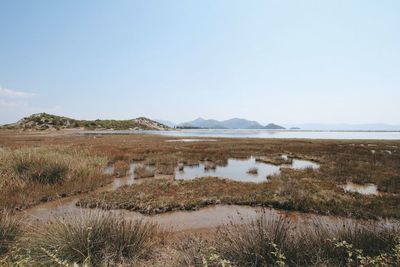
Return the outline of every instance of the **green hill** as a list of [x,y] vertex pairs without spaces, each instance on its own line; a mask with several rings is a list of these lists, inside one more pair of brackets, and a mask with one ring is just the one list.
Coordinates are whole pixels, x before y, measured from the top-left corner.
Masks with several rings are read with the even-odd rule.
[[135,119],[127,120],[78,120],[66,117],[43,113],[38,113],[22,119],[15,123],[2,126],[2,128],[11,129],[31,130],[72,129],[78,129],[99,130],[103,129],[126,130],[132,129],[133,130],[167,130],[169,127],[153,120],[144,117],[140,117]]

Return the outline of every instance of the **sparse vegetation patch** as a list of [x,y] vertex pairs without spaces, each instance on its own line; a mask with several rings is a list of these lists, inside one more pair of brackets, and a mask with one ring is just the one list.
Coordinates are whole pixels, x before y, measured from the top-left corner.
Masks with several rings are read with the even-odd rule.
[[300,176],[308,173],[312,174],[312,170],[297,171],[290,170],[272,178],[270,182],[258,183],[247,183],[209,177],[185,181],[149,180],[139,184],[121,188],[113,192],[92,193],[82,198],[77,204],[86,207],[100,207],[106,209],[125,209],[138,211],[145,214],[161,213],[176,210],[196,210],[202,207],[215,204],[230,204],[273,207],[280,209],[327,214],[333,214],[361,218],[369,218],[388,217],[399,218],[400,214],[400,197],[396,195],[372,196],[347,193],[333,184],[328,184],[311,179],[292,178],[296,175]]

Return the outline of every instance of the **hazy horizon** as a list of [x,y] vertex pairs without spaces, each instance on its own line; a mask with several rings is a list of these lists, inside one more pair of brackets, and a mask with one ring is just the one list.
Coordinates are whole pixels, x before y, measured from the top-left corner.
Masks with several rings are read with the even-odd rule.
[[[170,127],[182,126],[187,123],[189,123],[198,119],[207,120],[215,120],[220,122],[235,119],[251,121],[254,121],[258,123],[263,126],[270,124],[277,124],[286,128],[287,129],[294,128],[298,128],[297,127],[301,130],[309,130],[332,131],[336,130],[341,131],[376,131],[400,131],[400,124],[380,123],[363,123],[365,124],[357,123],[325,123],[321,122],[309,123],[286,123],[268,122],[253,120],[248,118],[234,117],[225,119],[217,120],[213,118],[209,118],[197,117],[187,121],[177,121],[165,120],[158,118],[149,118],[164,124]],[[89,120],[94,120],[98,119],[103,120],[112,120],[116,118],[96,118]],[[70,118],[73,119],[80,119],[85,120],[88,118]],[[64,116],[61,114],[51,114],[58,116]],[[131,120],[136,118],[132,117]],[[11,122],[13,123],[17,121]]]
[[334,124],[382,124],[400,125],[400,34],[400,2],[396,1],[275,1],[80,1],[45,1],[2,1],[0,22],[0,124],[11,123],[33,113],[45,112],[80,119],[129,119],[142,116],[176,122],[185,122],[199,118],[224,120],[236,117],[266,123],[293,125],[317,123]]

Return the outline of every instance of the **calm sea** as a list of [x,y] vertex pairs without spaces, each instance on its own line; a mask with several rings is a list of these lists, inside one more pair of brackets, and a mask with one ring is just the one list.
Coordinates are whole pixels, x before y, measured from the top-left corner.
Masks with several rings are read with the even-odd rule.
[[84,134],[101,134],[150,134],[180,137],[218,137],[241,138],[287,138],[310,139],[351,139],[374,140],[400,140],[400,132],[378,131],[302,131],[280,130],[258,130],[236,129],[232,130],[208,129],[194,129],[188,130],[155,131],[136,131],[132,130],[116,131],[111,130],[101,131],[85,131]]

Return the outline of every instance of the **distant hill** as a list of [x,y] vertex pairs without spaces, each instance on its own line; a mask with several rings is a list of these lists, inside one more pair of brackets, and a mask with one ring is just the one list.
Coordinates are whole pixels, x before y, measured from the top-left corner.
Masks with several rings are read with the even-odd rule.
[[195,128],[218,129],[224,129],[228,127],[224,127],[219,121],[210,119],[206,120],[202,118],[199,118],[192,121],[183,123],[178,125],[179,127],[188,128],[192,127]]
[[285,129],[285,128],[279,125],[272,123],[271,123],[267,125],[263,128],[266,129]]
[[155,121],[162,124],[167,126],[173,128],[178,125],[175,124],[177,123],[172,122],[172,121],[157,119],[153,120]]
[[257,122],[239,118],[235,118],[221,121],[210,119],[207,120],[202,118],[198,118],[198,119],[180,124],[177,126],[180,128],[194,128],[217,129],[284,129],[284,127],[272,123],[264,126]]
[[15,123],[2,126],[2,128],[10,129],[33,130],[69,129],[80,128],[92,130],[101,129],[128,130],[128,129],[139,130],[165,130],[170,128],[165,125],[150,119],[144,117],[140,117],[135,119],[127,120],[78,120],[66,117],[43,113],[38,113],[22,119]]

